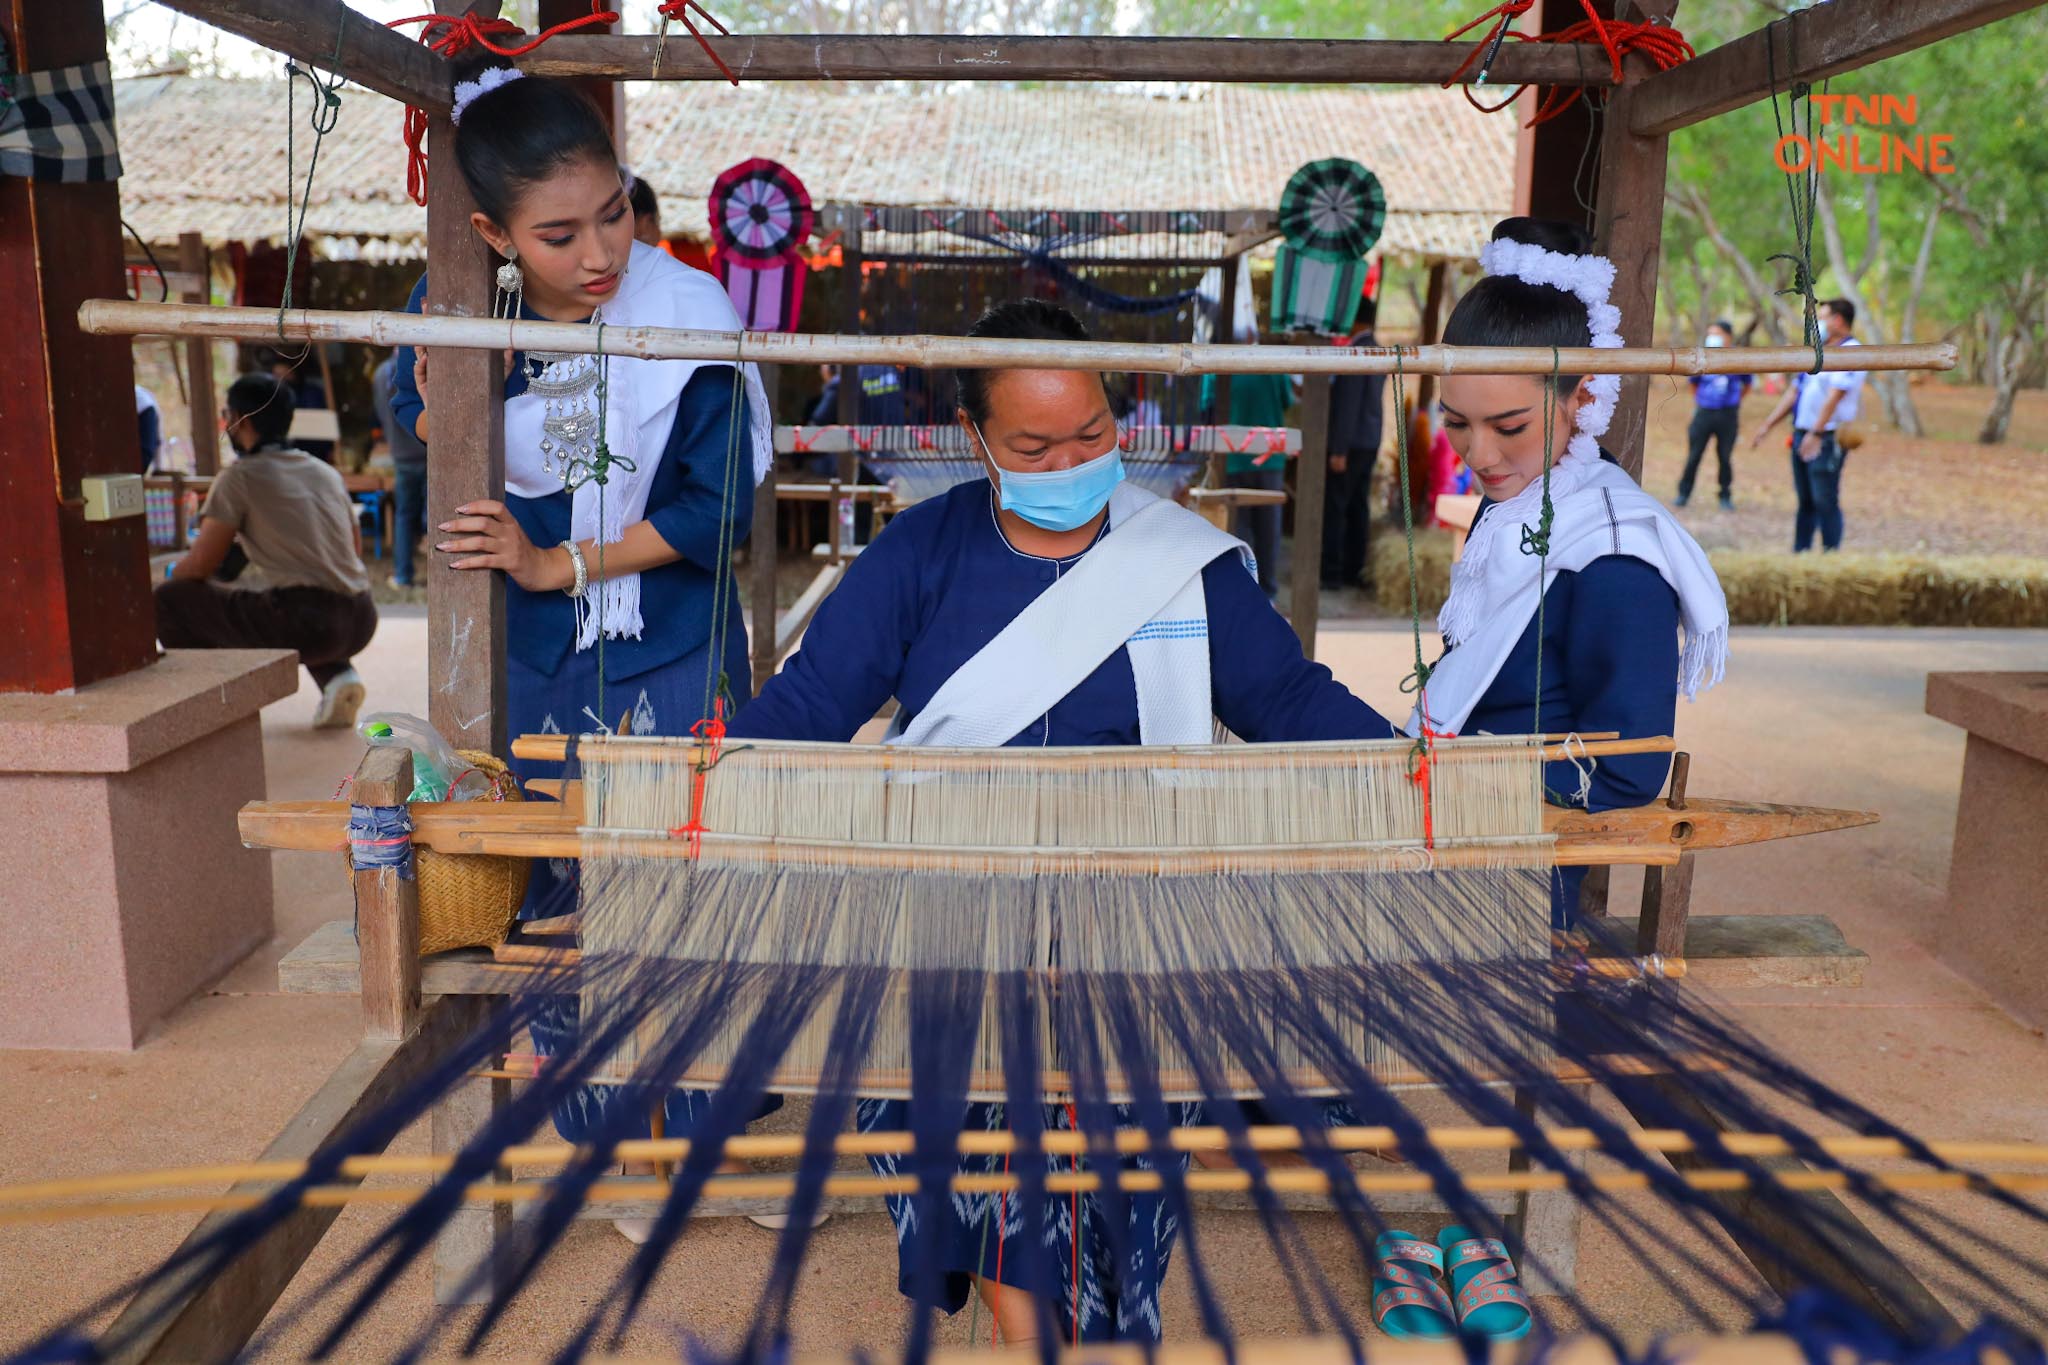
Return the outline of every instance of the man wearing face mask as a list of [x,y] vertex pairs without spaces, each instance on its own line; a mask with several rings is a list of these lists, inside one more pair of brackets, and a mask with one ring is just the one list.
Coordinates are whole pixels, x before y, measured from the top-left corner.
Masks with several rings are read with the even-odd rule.
[[[1676,506],[1688,505],[1708,440],[1715,442],[1718,466],[1719,504],[1723,510],[1732,510],[1732,454],[1739,427],[1740,403],[1754,380],[1750,374],[1719,374],[1691,377],[1696,407],[1688,432],[1688,455],[1677,493]],[[1715,320],[1709,327],[1703,343],[1708,347],[1725,347],[1733,342],[1732,324],[1725,320]]]

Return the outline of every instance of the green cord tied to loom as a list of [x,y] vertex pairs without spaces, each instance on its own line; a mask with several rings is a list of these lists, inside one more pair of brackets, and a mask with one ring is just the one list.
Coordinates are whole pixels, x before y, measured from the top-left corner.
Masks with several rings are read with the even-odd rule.
[[1543,464],[1539,518],[1535,528],[1525,524],[1521,527],[1520,548],[1522,553],[1536,555],[1539,561],[1537,584],[1534,708],[1531,734],[1542,735],[1544,611],[1547,592],[1547,557],[1551,549],[1550,538],[1555,516],[1555,508],[1551,492],[1552,456],[1561,362],[1559,350],[1553,346],[1553,368],[1545,384],[1543,435]]
[[[596,537],[597,571],[586,591],[586,597],[595,596],[594,610],[602,611],[602,585],[605,580],[605,514],[604,493],[613,468],[629,472],[638,470],[634,460],[614,453],[608,443],[609,377],[608,357],[603,350],[604,321],[601,312],[596,317],[596,393],[598,421],[593,458],[588,461],[572,460],[563,471],[564,489],[571,493],[588,483],[596,486],[598,533]],[[600,618],[597,633],[597,723],[606,727],[606,675],[604,622]]]
[[[277,318],[278,342],[285,343],[285,315],[291,306],[297,253],[308,213],[313,182],[323,139],[337,125],[341,106],[340,91],[345,82],[339,71],[346,28],[338,23],[335,47],[331,63],[337,73],[324,83],[316,73],[287,58],[287,116],[286,267]],[[302,78],[311,86],[317,100],[310,114],[314,143],[304,187],[297,195],[297,207],[294,211],[295,171],[295,93],[297,81]]]
[[[1797,295],[1802,299],[1803,341],[1814,348],[1813,374],[1819,374],[1823,367],[1825,339],[1819,324],[1811,243],[1818,198],[1819,171],[1817,163],[1810,158],[1803,198],[1797,172],[1788,169],[1785,173],[1797,251],[1774,253],[1766,258],[1767,263],[1781,260],[1791,263],[1793,279],[1788,286],[1775,292],[1779,295]],[[1767,70],[1772,110],[1780,143],[1786,138],[1786,114],[1780,112],[1775,57],[1774,23],[1766,29]],[[1790,88],[1787,107],[1794,132],[1798,132],[1798,101],[1806,99],[1806,144],[1813,146],[1814,114],[1811,83],[1797,80]],[[1788,55],[1796,71],[1796,28],[1788,18],[1784,21],[1788,37]],[[1823,94],[1828,82],[1822,81]]]

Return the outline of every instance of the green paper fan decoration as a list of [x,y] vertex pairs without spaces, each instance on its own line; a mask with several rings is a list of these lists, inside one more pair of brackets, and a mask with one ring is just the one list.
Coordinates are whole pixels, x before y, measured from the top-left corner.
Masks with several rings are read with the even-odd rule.
[[1303,165],[1290,179],[1282,196],[1278,224],[1287,243],[1299,251],[1350,261],[1360,259],[1380,239],[1386,219],[1386,198],[1378,178],[1359,163],[1346,158],[1327,158]]

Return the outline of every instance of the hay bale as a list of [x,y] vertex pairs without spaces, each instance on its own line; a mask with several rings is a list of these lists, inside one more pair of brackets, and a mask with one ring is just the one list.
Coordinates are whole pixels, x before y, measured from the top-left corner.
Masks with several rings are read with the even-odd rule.
[[[1405,618],[1410,612],[1409,577],[1406,541],[1400,524],[1384,522],[1375,527],[1371,550],[1371,568],[1376,603],[1384,610]],[[1453,541],[1449,531],[1438,528],[1419,529],[1415,538],[1415,563],[1420,592],[1420,610],[1426,617],[1438,611],[1448,594]]]
[[[1829,625],[1952,626],[1995,628],[2048,627],[2048,562],[2013,556],[1939,556],[1881,553],[1792,554],[1717,549],[1709,556],[1727,595],[1731,619],[1737,625]],[[1371,559],[1376,601],[1384,611],[1405,618],[1410,610],[1407,547],[1399,524],[1383,522],[1375,528]],[[1421,610],[1426,619],[1440,608],[1450,586],[1451,535],[1433,527],[1416,533],[1415,556]]]

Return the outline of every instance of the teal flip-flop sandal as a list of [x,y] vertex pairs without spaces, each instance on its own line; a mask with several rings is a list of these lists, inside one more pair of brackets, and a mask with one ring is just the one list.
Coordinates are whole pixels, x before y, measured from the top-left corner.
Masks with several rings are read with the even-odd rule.
[[1497,1341],[1517,1340],[1528,1335],[1533,1323],[1533,1314],[1505,1245],[1497,1239],[1475,1237],[1462,1225],[1447,1226],[1437,1240],[1451,1280],[1451,1295],[1459,1331]]
[[1452,1301],[1439,1280],[1444,1261],[1439,1247],[1405,1232],[1391,1231],[1380,1235],[1374,1247],[1373,1309],[1376,1323],[1392,1338],[1407,1340],[1447,1340],[1456,1334]]

